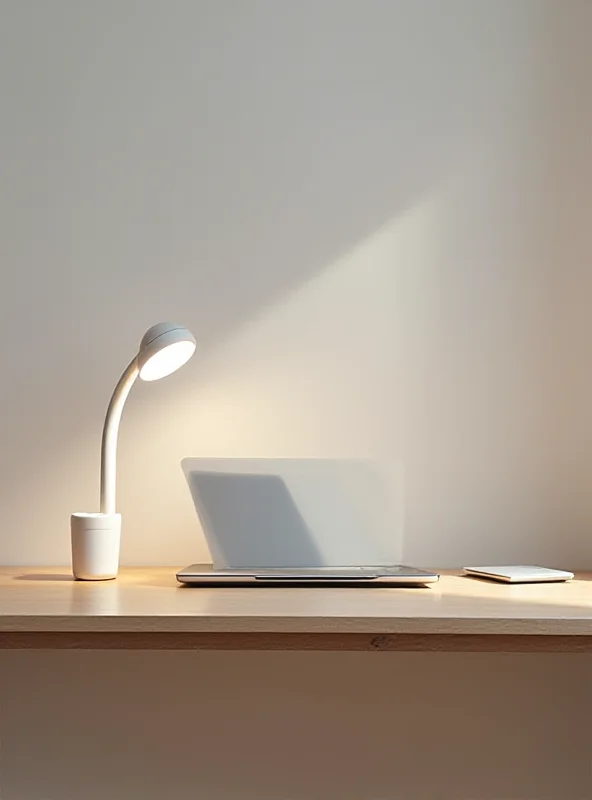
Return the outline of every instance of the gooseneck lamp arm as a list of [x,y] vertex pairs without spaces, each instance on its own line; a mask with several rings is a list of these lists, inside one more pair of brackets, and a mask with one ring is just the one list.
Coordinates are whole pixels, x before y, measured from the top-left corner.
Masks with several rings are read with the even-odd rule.
[[101,451],[100,488],[100,513],[105,514],[116,514],[116,462],[118,435],[120,423],[124,405],[131,389],[138,377],[139,373],[138,360],[136,355],[127,367],[117,384],[110,401],[106,415],[103,429]]

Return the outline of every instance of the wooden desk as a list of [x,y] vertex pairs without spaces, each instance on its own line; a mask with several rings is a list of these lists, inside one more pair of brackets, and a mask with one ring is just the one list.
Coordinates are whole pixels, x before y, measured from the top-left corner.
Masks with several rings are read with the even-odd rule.
[[546,652],[592,652],[592,575],[580,575],[570,583],[508,586],[445,573],[440,582],[429,588],[362,589],[290,588],[181,588],[175,580],[175,568],[124,568],[115,582],[74,582],[66,568],[0,568],[0,648],[35,649],[119,649],[388,650]]

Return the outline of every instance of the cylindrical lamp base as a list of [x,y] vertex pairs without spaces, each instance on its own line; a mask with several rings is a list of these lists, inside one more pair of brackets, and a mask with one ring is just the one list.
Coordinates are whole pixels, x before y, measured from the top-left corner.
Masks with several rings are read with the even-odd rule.
[[72,571],[75,578],[79,580],[107,580],[116,578],[119,566],[121,527],[121,514],[77,513],[71,516]]

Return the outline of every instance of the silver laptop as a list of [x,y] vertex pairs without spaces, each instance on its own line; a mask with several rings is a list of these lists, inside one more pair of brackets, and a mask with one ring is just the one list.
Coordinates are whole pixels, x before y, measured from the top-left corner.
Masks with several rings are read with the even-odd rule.
[[233,585],[239,586],[414,586],[437,582],[440,576],[436,573],[405,566],[383,567],[343,567],[273,568],[230,569],[214,570],[211,566],[195,564],[177,572],[177,579],[182,583],[190,585],[215,586]]
[[400,482],[397,475],[370,461],[326,459],[185,459],[182,465],[213,561],[213,565],[193,564],[177,572],[178,581],[187,585],[282,586],[360,586],[421,585],[438,581],[438,573],[388,563],[397,547],[400,523],[397,517],[398,501],[389,506],[384,500]]

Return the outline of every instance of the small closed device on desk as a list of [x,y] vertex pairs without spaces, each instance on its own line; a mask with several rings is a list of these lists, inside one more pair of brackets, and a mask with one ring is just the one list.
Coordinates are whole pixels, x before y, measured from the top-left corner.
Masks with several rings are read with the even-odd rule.
[[468,575],[508,583],[528,583],[551,582],[560,582],[573,579],[574,575],[572,572],[536,566],[511,565],[507,566],[465,567],[463,571]]

